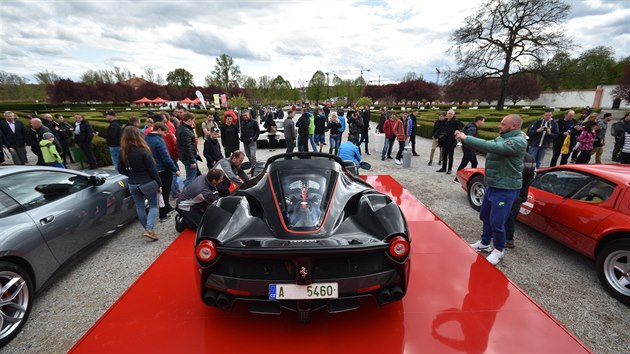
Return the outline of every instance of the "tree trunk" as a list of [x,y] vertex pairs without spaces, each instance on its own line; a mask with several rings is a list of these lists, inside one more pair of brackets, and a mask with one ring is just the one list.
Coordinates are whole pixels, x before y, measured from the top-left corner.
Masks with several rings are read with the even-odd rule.
[[497,102],[497,110],[503,110],[505,103],[505,91],[507,91],[507,83],[510,76],[510,59],[508,59],[512,57],[512,52],[510,49],[505,55],[505,65],[503,65],[503,69],[501,73],[501,83],[499,86],[499,99]]

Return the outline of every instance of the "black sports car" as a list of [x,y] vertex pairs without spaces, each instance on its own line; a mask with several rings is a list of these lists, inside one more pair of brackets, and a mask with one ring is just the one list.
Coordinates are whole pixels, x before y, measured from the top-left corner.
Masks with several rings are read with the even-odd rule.
[[359,308],[359,297],[370,297],[383,304],[402,299],[406,292],[409,275],[410,238],[405,218],[397,204],[345,169],[343,162],[339,157],[320,153],[296,153],[277,155],[268,160],[262,172],[228,196],[222,198],[209,207],[197,232],[195,252],[201,275],[201,299],[208,305],[230,310],[234,301],[250,301],[250,311],[255,313],[280,314],[283,308],[298,312],[300,322],[309,322],[311,311],[326,307],[330,314]]

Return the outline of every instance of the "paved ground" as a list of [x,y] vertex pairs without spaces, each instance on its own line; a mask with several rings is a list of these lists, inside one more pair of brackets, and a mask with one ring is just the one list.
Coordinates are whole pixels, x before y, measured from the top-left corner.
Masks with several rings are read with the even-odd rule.
[[[8,353],[62,353],[67,351],[160,254],[177,236],[172,219],[158,225],[157,231],[162,238],[154,243],[142,237],[142,229],[138,223],[129,226],[62,276],[37,298],[29,321],[20,335],[2,350]],[[594,262],[570,250],[520,223],[517,227],[517,247],[508,251],[499,268],[503,272],[596,353],[626,353],[630,347],[628,332],[630,325],[630,312],[628,308],[610,297],[600,286],[594,270]],[[481,227],[477,212],[469,207],[465,194],[459,185],[452,183],[452,176],[434,172],[437,166],[427,166],[430,143],[428,139],[418,138],[418,151],[422,156],[412,158],[412,169],[404,169],[390,161],[381,161],[378,151],[382,146],[382,135],[371,135],[370,155],[364,158],[374,166],[368,174],[391,174],[467,241],[474,242],[479,238]],[[262,148],[258,153],[259,158],[266,158],[272,153]],[[456,151],[454,169],[461,159],[461,151]],[[605,161],[610,161],[610,147],[606,148]],[[177,288],[176,280],[164,279]],[[479,165],[485,165],[482,157]]]

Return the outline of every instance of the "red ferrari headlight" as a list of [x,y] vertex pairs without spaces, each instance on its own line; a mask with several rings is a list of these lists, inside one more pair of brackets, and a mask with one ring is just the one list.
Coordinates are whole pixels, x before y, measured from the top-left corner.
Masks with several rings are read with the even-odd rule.
[[217,252],[215,244],[210,240],[203,240],[196,246],[196,255],[197,259],[201,262],[209,262],[215,259],[218,253]]
[[403,258],[408,254],[410,247],[409,242],[402,236],[395,236],[390,241],[389,252],[391,256],[398,259]]

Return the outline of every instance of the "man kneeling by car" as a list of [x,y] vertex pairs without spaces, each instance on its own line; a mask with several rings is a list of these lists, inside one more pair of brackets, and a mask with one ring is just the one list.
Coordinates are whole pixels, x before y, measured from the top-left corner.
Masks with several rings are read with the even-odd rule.
[[189,185],[184,188],[177,200],[176,209],[181,217],[177,230],[186,228],[197,229],[201,221],[206,208],[214,202],[219,199],[219,193],[216,186],[222,181],[225,174],[221,169],[210,169],[206,176],[199,176],[192,181]]

